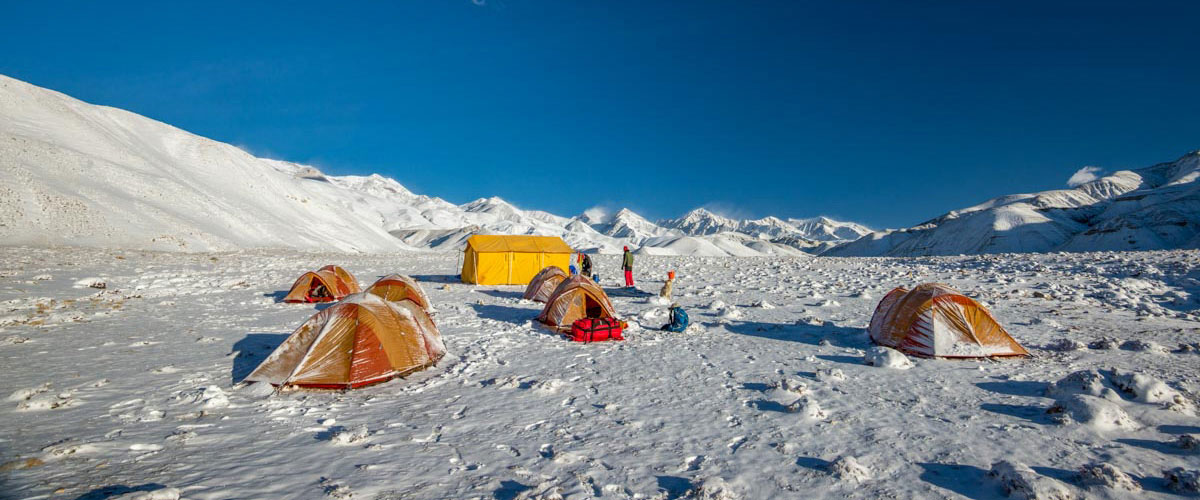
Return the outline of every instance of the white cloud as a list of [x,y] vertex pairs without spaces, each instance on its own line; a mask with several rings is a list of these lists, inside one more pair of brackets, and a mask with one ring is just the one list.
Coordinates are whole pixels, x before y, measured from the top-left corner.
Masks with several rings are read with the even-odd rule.
[[597,221],[606,221],[613,212],[610,206],[598,205],[590,208],[582,213],[590,219]]
[[718,201],[716,202],[709,202],[701,207],[707,210],[722,217],[738,220],[748,219],[753,218],[749,211],[731,203]]
[[1099,179],[1103,171],[1101,168],[1093,166],[1085,166],[1077,171],[1068,179],[1067,184],[1071,188]]

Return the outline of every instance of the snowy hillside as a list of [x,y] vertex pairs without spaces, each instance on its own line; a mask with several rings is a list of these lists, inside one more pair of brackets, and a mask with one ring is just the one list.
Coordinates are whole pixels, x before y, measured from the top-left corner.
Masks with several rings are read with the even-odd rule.
[[595,209],[574,219],[517,207],[497,197],[485,198],[457,206],[439,198],[415,194],[393,179],[380,176],[328,176],[311,166],[254,157],[241,150],[126,111],[87,103],[0,75],[0,240],[9,245],[67,245],[183,251],[217,251],[254,248],[285,248],[328,251],[373,252],[413,249],[460,250],[471,233],[559,235],[577,250],[616,254],[622,246],[651,247],[645,252],[660,255],[698,254],[747,256],[793,254],[799,249],[818,251],[829,235],[813,230],[812,235],[776,218],[778,229],[719,217],[701,209],[684,217],[727,221],[720,229],[703,220],[681,230],[662,227],[625,208],[612,214]]
[[824,255],[841,256],[904,256],[1020,252],[1144,250],[1200,247],[1200,181],[1200,152],[1193,152],[1175,161],[1135,170],[1121,171],[1066,189],[999,197],[970,208],[954,211],[912,228],[875,232],[855,241],[829,249]]
[[401,250],[408,247],[386,233],[376,209],[378,199],[364,192],[359,196],[367,203],[353,203],[347,190],[298,166],[258,159],[230,145],[212,141],[123,110],[86,104],[66,96],[5,77],[0,77],[0,239],[7,244],[52,244],[196,251],[270,247],[365,251]]

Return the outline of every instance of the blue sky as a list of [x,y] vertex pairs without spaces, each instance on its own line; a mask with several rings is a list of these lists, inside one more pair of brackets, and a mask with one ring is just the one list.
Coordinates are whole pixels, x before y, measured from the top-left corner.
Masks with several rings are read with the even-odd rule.
[[832,215],[881,227],[908,226],[1000,194],[1059,188],[1080,167],[1093,164],[1107,170],[1145,166],[1200,148],[1200,2],[838,2],[429,0],[255,5],[215,2],[10,2],[0,23],[0,72],[92,102],[124,108],[268,157],[311,163],[332,174],[389,174],[414,190],[460,203],[496,194],[520,206],[572,216],[593,205],[630,206],[651,218],[670,217],[706,204],[747,217]]

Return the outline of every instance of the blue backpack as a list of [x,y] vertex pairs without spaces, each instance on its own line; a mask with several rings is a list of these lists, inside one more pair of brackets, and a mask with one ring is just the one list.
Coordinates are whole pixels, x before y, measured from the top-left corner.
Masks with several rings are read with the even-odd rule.
[[683,332],[689,325],[689,319],[687,314],[681,307],[671,308],[671,314],[672,320],[669,324],[664,326],[662,329],[673,332]]

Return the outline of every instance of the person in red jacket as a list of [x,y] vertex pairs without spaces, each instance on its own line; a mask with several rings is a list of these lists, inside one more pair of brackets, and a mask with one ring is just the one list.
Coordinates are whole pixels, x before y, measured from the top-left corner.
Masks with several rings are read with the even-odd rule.
[[628,246],[624,246],[624,251],[622,265],[622,269],[625,275],[626,287],[634,287],[633,274],[633,257]]

